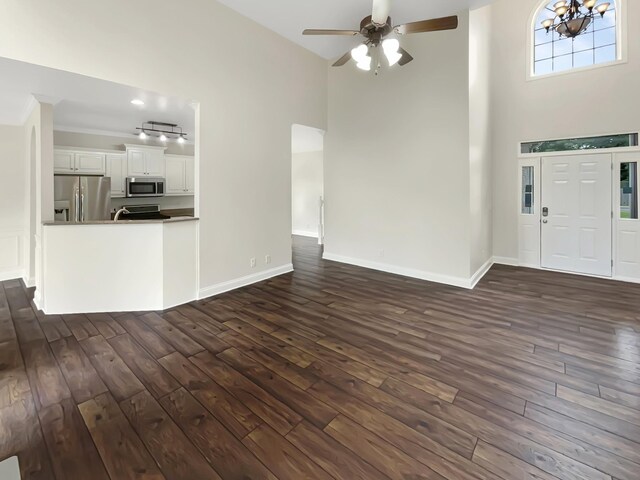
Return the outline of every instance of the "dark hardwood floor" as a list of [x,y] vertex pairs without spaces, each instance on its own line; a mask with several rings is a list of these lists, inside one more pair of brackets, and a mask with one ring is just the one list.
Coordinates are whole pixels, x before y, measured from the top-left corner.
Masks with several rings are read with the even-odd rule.
[[640,480],[640,286],[534,270],[495,266],[473,292],[324,261],[312,240],[294,238],[295,273],[164,312],[45,316],[32,308],[28,292],[18,280],[0,283],[0,460],[18,454],[24,479],[92,480],[169,479],[476,479]]

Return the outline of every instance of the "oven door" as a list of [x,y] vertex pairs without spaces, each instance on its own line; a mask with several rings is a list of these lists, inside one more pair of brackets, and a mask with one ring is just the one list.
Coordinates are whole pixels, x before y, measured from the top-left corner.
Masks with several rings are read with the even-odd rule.
[[126,184],[126,197],[159,197],[164,196],[164,178],[139,177],[127,177]]

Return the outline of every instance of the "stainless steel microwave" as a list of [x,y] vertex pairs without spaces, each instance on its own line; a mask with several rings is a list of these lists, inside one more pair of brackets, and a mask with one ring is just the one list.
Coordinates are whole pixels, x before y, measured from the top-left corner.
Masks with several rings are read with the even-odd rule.
[[165,178],[159,177],[126,177],[126,197],[130,198],[139,197],[161,197],[165,195]]

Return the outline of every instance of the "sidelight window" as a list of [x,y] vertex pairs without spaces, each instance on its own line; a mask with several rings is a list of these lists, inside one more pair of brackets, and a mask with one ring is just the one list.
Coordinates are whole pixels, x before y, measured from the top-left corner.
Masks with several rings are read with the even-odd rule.
[[620,167],[620,217],[626,219],[638,219],[638,162],[623,162]]
[[534,166],[524,166],[522,169],[522,178],[521,183],[522,187],[521,198],[521,214],[534,214]]

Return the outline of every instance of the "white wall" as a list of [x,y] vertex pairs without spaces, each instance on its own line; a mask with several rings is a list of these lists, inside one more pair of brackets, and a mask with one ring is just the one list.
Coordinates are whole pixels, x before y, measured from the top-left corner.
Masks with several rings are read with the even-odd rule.
[[318,237],[319,211],[319,200],[323,193],[323,151],[292,153],[292,234]]
[[25,221],[26,215],[26,204],[27,198],[24,193],[27,175],[27,159],[24,138],[24,128],[20,126],[10,126],[0,125],[0,281],[12,278],[19,278],[23,276],[25,268],[26,234],[27,225]]
[[25,283],[29,286],[35,286],[34,302],[39,306],[43,305],[44,297],[43,260],[42,237],[42,222],[53,220],[54,214],[53,204],[54,200],[53,163],[53,105],[39,102],[34,98],[30,106],[31,111],[24,125],[23,141],[26,146],[25,153],[28,170],[27,177],[23,183],[25,190],[24,196],[27,207],[25,214],[25,222],[28,226],[28,250],[25,254],[27,268],[25,270]]
[[[200,200],[200,286],[203,288],[291,264],[290,218],[291,190],[291,125],[297,123],[325,129],[327,76],[324,60],[241,16],[213,0],[191,0],[171,2],[112,0],[107,8],[101,3],[70,0],[43,2],[36,0],[10,0],[3,3],[3,14],[0,18],[0,56],[7,57],[200,101],[199,110],[196,155],[200,157],[199,178]],[[177,42],[163,42],[161,48],[144,48],[144,54],[137,54],[136,46],[144,45],[151,39],[168,37],[181,39]],[[252,256],[261,260],[256,268],[249,267]],[[264,257],[271,254],[272,265],[265,265]],[[41,47],[55,44],[55,49]]]
[[633,0],[624,1],[628,25],[626,42],[628,61],[622,64],[527,81],[526,77],[529,54],[526,43],[532,13],[543,2],[536,0],[524,0],[514,10],[512,1],[498,0],[491,5],[491,24],[497,27],[491,30],[492,116],[494,175],[494,255],[511,259],[518,258],[518,216],[517,212],[518,184],[518,144],[522,141],[617,133],[628,133],[640,130],[640,96],[637,89],[640,76],[640,31],[637,27],[637,20],[640,16],[640,2]]
[[471,268],[472,275],[490,262],[493,255],[492,194],[492,166],[491,133],[491,99],[490,95],[492,78],[490,33],[492,28],[490,7],[485,7],[480,9],[470,11],[469,28],[469,155],[470,173],[469,177]]
[[156,310],[163,309],[163,223],[132,225],[65,225],[44,227],[44,281],[46,286],[44,303],[42,309],[48,314],[106,312],[115,311]]
[[44,281],[46,288],[43,310],[49,314],[160,310],[190,301],[197,292],[197,267],[196,250],[198,221],[138,224],[62,225],[48,225],[44,227]]
[[331,68],[329,74],[329,128],[325,137],[325,257],[449,283],[464,284],[470,278],[469,107],[469,45],[468,12],[461,12],[458,30],[403,37],[402,46],[416,58],[411,64],[388,71],[383,69],[378,77],[360,71],[351,64],[341,68]]

